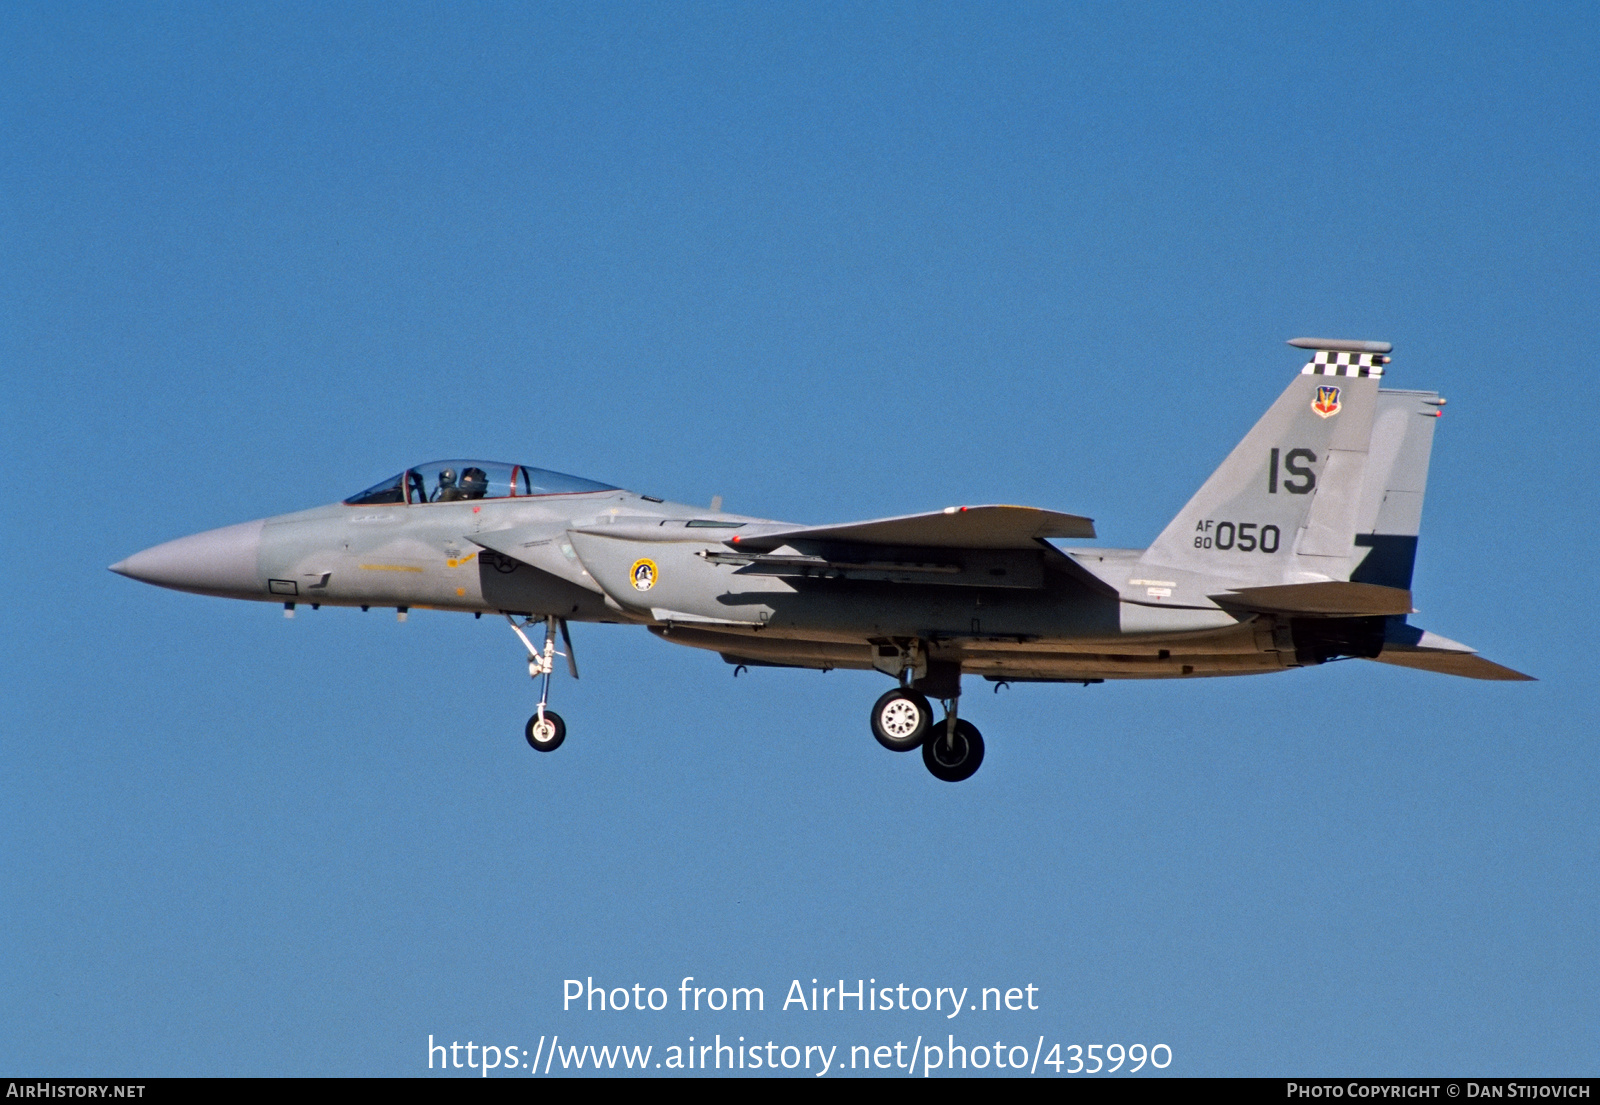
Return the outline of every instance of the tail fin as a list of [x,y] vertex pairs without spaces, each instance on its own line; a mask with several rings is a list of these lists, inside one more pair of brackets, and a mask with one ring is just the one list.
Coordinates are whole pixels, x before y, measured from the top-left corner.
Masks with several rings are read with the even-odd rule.
[[[1299,375],[1145,552],[1142,562],[1260,585],[1351,579],[1353,543],[1368,505],[1367,470],[1388,343],[1296,338],[1290,344],[1313,352]],[[1375,520],[1387,501],[1379,497],[1371,514]],[[1410,436],[1400,434],[1401,453]],[[1420,516],[1420,483],[1416,513]]]
[[[1350,580],[1410,591],[1421,513],[1435,427],[1445,401],[1434,392],[1380,390],[1356,532],[1351,553]],[[1534,678],[1481,657],[1472,648],[1410,625],[1404,615],[1387,617],[1381,653],[1370,658],[1385,663],[1484,680],[1528,681]]]
[[1435,392],[1387,390],[1380,389],[1351,556],[1350,580],[1409,590],[1415,560],[1420,521],[1435,426],[1445,401]]

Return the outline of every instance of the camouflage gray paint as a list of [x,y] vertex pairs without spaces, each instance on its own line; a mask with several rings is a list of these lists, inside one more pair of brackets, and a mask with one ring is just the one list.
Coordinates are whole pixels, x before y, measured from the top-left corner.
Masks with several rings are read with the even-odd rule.
[[881,670],[954,704],[962,673],[1002,680],[1082,681],[1254,674],[1354,657],[1482,679],[1527,679],[1463,646],[1408,625],[1411,579],[1434,428],[1444,401],[1433,392],[1381,390],[1388,346],[1381,343],[1296,339],[1313,358],[1147,550],[1060,548],[1049,541],[1094,536],[1089,519],[1025,507],[979,506],[837,526],[808,527],[696,508],[522,466],[463,461],[422,465],[345,502],[183,538],[133,555],[111,570],[149,583],[206,594],[286,604],[444,609],[551,619],[636,623],[675,643],[716,651],[732,664]]

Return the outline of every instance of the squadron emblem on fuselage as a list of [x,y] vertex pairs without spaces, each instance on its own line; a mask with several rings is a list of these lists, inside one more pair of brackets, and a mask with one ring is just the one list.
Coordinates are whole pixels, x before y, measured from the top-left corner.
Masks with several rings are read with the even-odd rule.
[[658,573],[657,564],[652,560],[645,557],[634,562],[630,570],[631,583],[634,589],[641,592],[650,590],[657,581]]

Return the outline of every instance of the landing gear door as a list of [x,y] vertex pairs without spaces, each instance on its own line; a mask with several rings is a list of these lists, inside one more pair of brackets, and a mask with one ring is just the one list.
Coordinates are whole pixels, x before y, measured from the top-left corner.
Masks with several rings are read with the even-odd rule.
[[924,678],[927,667],[927,656],[919,639],[877,639],[872,641],[872,655],[874,668],[904,682]]

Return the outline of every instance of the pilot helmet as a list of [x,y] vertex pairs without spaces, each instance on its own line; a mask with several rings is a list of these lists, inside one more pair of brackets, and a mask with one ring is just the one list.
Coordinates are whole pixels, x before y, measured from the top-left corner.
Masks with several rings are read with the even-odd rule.
[[449,468],[444,468],[439,475],[439,482],[441,487],[450,486],[454,486],[456,481],[456,475],[453,469]]

